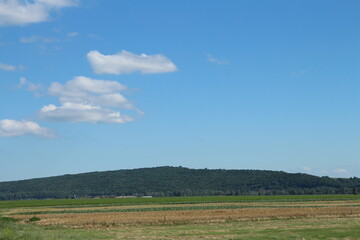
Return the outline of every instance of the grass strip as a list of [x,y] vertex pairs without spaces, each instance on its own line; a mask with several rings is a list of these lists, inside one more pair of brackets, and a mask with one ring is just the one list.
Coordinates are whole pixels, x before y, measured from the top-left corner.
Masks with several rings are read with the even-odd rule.
[[276,196],[210,196],[188,197],[170,197],[148,198],[114,198],[92,199],[57,199],[35,200],[24,200],[4,201],[0,201],[0,209],[22,207],[46,207],[44,206],[53,207],[57,206],[78,207],[101,206],[118,206],[133,205],[156,204],[179,204],[212,203],[258,202],[293,202],[316,201],[329,201],[352,200],[360,200],[360,195],[280,195]]
[[[130,212],[140,212],[163,211],[181,211],[202,210],[206,210],[229,209],[235,209],[258,208],[275,208],[279,209],[288,208],[324,208],[329,206],[321,206],[317,205],[307,206],[284,206],[262,205],[256,206],[197,206],[175,207],[167,207],[145,208],[121,209],[105,209],[83,210],[72,210],[50,211],[40,211],[18,212],[10,215],[29,215],[52,214],[67,214],[72,213],[76,214],[81,213],[95,213]],[[342,207],[360,207],[360,205],[345,205]]]

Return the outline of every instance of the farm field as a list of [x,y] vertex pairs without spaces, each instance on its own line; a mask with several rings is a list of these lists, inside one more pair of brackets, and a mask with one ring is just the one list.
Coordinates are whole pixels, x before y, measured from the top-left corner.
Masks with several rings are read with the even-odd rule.
[[319,196],[287,196],[227,197],[223,196],[209,197],[140,198],[108,199],[40,200],[16,201],[0,201],[0,239],[147,239],[311,239],[360,239],[360,195],[321,195]]

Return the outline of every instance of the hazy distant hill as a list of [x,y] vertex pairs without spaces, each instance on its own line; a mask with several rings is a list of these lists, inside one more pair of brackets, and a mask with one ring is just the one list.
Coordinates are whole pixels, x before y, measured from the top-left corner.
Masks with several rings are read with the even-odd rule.
[[355,193],[358,187],[360,191],[360,178],[340,178],[318,177],[306,174],[292,174],[280,171],[246,170],[226,170],[192,169],[181,167],[156,167],[128,170],[124,170],[100,172],[94,172],[26,180],[7,182],[0,182],[0,199],[4,200],[8,199],[47,198],[69,198],[74,196],[83,197],[110,196],[124,196],[132,195],[141,196],[145,195],[160,196],[180,196],[203,195],[268,195],[291,194],[328,194]]

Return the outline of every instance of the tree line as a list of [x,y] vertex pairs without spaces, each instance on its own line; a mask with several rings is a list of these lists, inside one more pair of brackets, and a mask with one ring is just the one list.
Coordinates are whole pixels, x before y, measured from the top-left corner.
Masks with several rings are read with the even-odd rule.
[[95,197],[138,196],[152,196],[156,197],[165,196],[244,195],[291,195],[314,194],[356,194],[360,187],[360,179],[355,177],[351,178],[341,178],[319,177],[306,174],[276,171],[256,170],[192,169],[181,167],[156,167],[137,169],[86,173],[8,182],[0,182],[0,200],[31,199],[65,198],[84,197],[90,198]]

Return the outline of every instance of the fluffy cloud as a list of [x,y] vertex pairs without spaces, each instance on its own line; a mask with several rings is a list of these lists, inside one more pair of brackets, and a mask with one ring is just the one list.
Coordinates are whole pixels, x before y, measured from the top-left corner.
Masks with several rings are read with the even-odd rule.
[[40,118],[50,121],[56,121],[79,122],[102,123],[123,123],[128,122],[134,120],[128,116],[122,116],[119,112],[108,109],[104,109],[100,107],[89,104],[75,103],[65,103],[59,107],[51,104],[43,107],[39,114]]
[[64,85],[56,82],[52,84],[48,90],[49,94],[55,96],[59,96],[60,102],[64,103],[68,102],[75,103],[81,103],[97,105],[130,109],[133,108],[132,104],[122,95],[118,92],[128,89],[125,86],[115,81],[99,80],[89,78],[82,76],[78,76],[73,79],[65,83]]
[[61,102],[61,106],[56,106],[52,104],[43,107],[39,113],[40,118],[51,121],[87,122],[96,123],[123,123],[133,121],[133,118],[123,114],[111,108],[120,108],[129,110],[134,109],[136,110],[134,105],[132,104],[122,95],[118,92],[128,89],[125,86],[115,81],[97,80],[82,76],[78,76],[63,84],[55,82],[49,87],[48,92],[50,95],[59,97],[59,101]]
[[47,21],[49,18],[49,14],[51,10],[60,8],[73,6],[77,5],[78,1],[76,0],[36,0],[31,3],[26,1],[12,0],[0,0],[0,26],[15,25],[24,25],[32,23],[37,23]]
[[81,76],[77,76],[67,82],[63,85],[58,83],[53,83],[49,89],[50,93],[54,95],[78,95],[79,93],[86,92],[98,94],[103,94],[112,93],[128,89],[125,86],[115,81],[101,80],[92,79],[87,77]]
[[3,137],[11,137],[25,135],[29,134],[47,138],[50,138],[55,137],[54,133],[50,129],[39,126],[40,125],[35,122],[29,121],[19,121],[8,119],[3,119],[5,120],[0,120],[0,136]]
[[139,55],[136,55],[130,52],[123,50],[122,52],[112,55],[104,55],[95,50],[90,52],[86,55],[92,67],[94,72],[100,74],[120,74],[136,72],[140,72],[144,74],[158,73],[173,72],[177,70],[177,68],[171,60],[164,56],[159,54],[157,55],[147,55],[143,54]]

